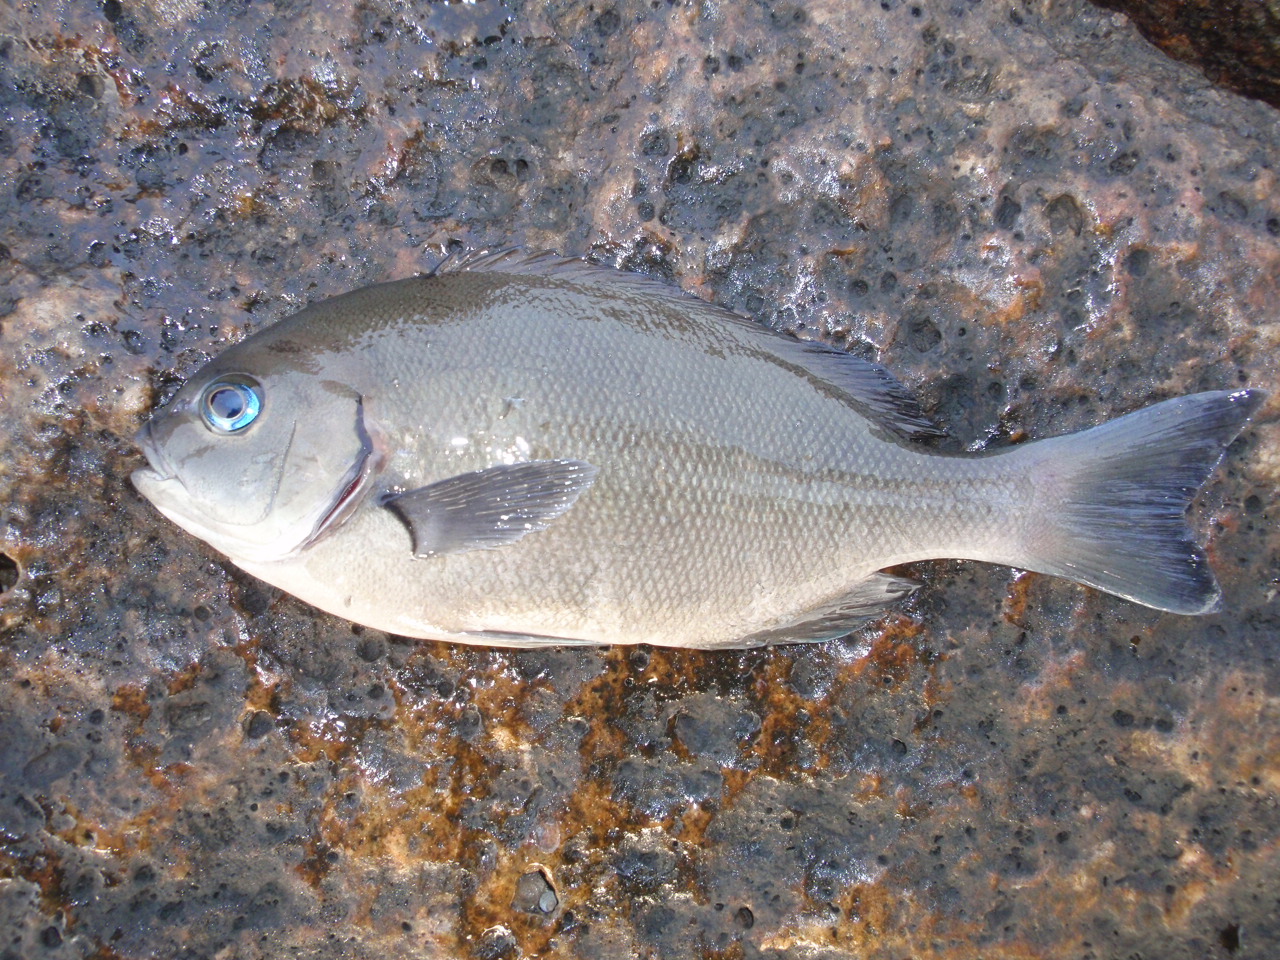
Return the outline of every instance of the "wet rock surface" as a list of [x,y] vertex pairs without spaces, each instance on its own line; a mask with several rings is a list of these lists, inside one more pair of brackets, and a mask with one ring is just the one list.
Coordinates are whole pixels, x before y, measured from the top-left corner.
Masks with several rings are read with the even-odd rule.
[[890,365],[952,431],[955,450],[1077,429],[1171,395],[1207,388],[1280,385],[1279,115],[1161,57],[1124,20],[1083,3],[880,2],[781,4],[262,3],[66,2],[0,10],[0,803],[0,957],[824,958],[867,957],[1273,957],[1280,943],[1280,515],[1277,399],[1238,440],[1194,513],[1227,596],[1223,613],[1197,620],[1164,615],[1061,582],[958,561],[915,566],[926,586],[894,616],[839,643],[714,654],[626,648],[513,652],[404,641],[322,615],[243,574],[156,514],[130,487],[131,437],[147,410],[211,354],[309,301],[431,267],[448,249],[517,244],[594,255]]
[[1261,99],[1275,107],[1280,107],[1280,4],[1274,0],[1192,0],[1093,0],[1100,6],[1121,11],[1131,18],[1146,37],[1171,56],[1196,65],[1212,80],[1238,92]]

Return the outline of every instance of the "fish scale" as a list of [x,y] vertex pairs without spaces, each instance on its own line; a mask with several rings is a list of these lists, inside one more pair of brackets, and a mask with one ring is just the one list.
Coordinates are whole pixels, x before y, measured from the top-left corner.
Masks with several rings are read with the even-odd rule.
[[[956,557],[1008,564],[1065,576],[1162,609],[1195,614],[1215,608],[1220,592],[1183,519],[1185,505],[1263,398],[1257,391],[1217,392],[1168,401],[1083,433],[976,456],[938,454],[928,444],[938,433],[902,387],[877,365],[775,332],[652,281],[549,255],[503,251],[453,263],[431,275],[372,287],[312,306],[232,347],[199,371],[145,427],[139,441],[151,464],[134,481],[163,513],[262,579],[342,617],[406,636],[495,644],[630,643],[718,647],[835,637],[880,614],[915,585],[877,571],[920,559]],[[221,387],[221,407],[252,413],[222,423],[206,399]]]

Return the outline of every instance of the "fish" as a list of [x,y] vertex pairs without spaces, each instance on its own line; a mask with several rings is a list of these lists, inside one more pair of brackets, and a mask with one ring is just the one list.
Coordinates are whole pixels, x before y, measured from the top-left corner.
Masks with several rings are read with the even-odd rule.
[[639,644],[712,649],[835,639],[885,615],[918,584],[886,569],[937,558],[969,559],[1061,577],[1166,612],[1198,616],[1221,608],[1221,589],[1185,518],[1191,501],[1266,395],[1253,388],[1178,396],[1079,432],[971,454],[940,453],[933,441],[943,435],[906,388],[883,367],[822,343],[786,335],[653,279],[549,253],[506,249],[449,260],[429,274],[375,285],[319,302],[242,340],[210,360],[149,417],[136,439],[148,465],[131,474],[134,487],[166,517],[255,577],[349,622],[412,638],[517,647],[562,644]]

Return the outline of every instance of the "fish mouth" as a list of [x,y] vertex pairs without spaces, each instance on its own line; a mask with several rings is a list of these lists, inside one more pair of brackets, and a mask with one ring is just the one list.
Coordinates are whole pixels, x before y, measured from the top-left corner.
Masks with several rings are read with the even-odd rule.
[[358,397],[357,402],[356,431],[361,446],[360,452],[338,487],[338,494],[328,509],[317,522],[310,535],[299,544],[294,553],[303,551],[317,543],[348,519],[360,503],[372,479],[380,470],[385,461],[384,445],[381,441],[381,432],[366,419],[363,397]]
[[176,478],[176,470],[164,455],[157,443],[154,434],[154,420],[148,419],[134,437],[134,444],[140,449],[147,461],[148,466],[136,470],[130,475],[135,487],[139,487],[139,483],[156,485]]
[[153,420],[148,420],[135,435],[134,441],[147,460],[147,466],[135,469],[129,478],[137,492],[169,520],[206,542],[217,545],[217,534],[190,515],[188,510],[184,509],[186,487],[172,462],[163,452],[155,435]]

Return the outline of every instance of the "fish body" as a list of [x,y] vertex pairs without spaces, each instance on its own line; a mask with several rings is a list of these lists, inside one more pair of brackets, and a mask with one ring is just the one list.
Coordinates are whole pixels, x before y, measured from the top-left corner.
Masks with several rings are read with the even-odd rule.
[[938,454],[925,442],[937,433],[906,392],[883,369],[821,345],[797,341],[650,280],[570,260],[507,251],[473,258],[428,276],[382,284],[319,303],[234,345],[203,368],[145,425],[138,440],[149,461],[133,482],[163,513],[250,573],[316,606],[359,623],[405,636],[501,645],[638,643],[709,648],[832,638],[883,612],[915,585],[879,570],[941,556],[989,561],[1065,576],[1161,609],[1193,614],[1215,609],[1220,592],[1182,517],[1188,502],[1263,397],[1256,391],[1208,393],[1168,401],[1092,430],[977,456]]

